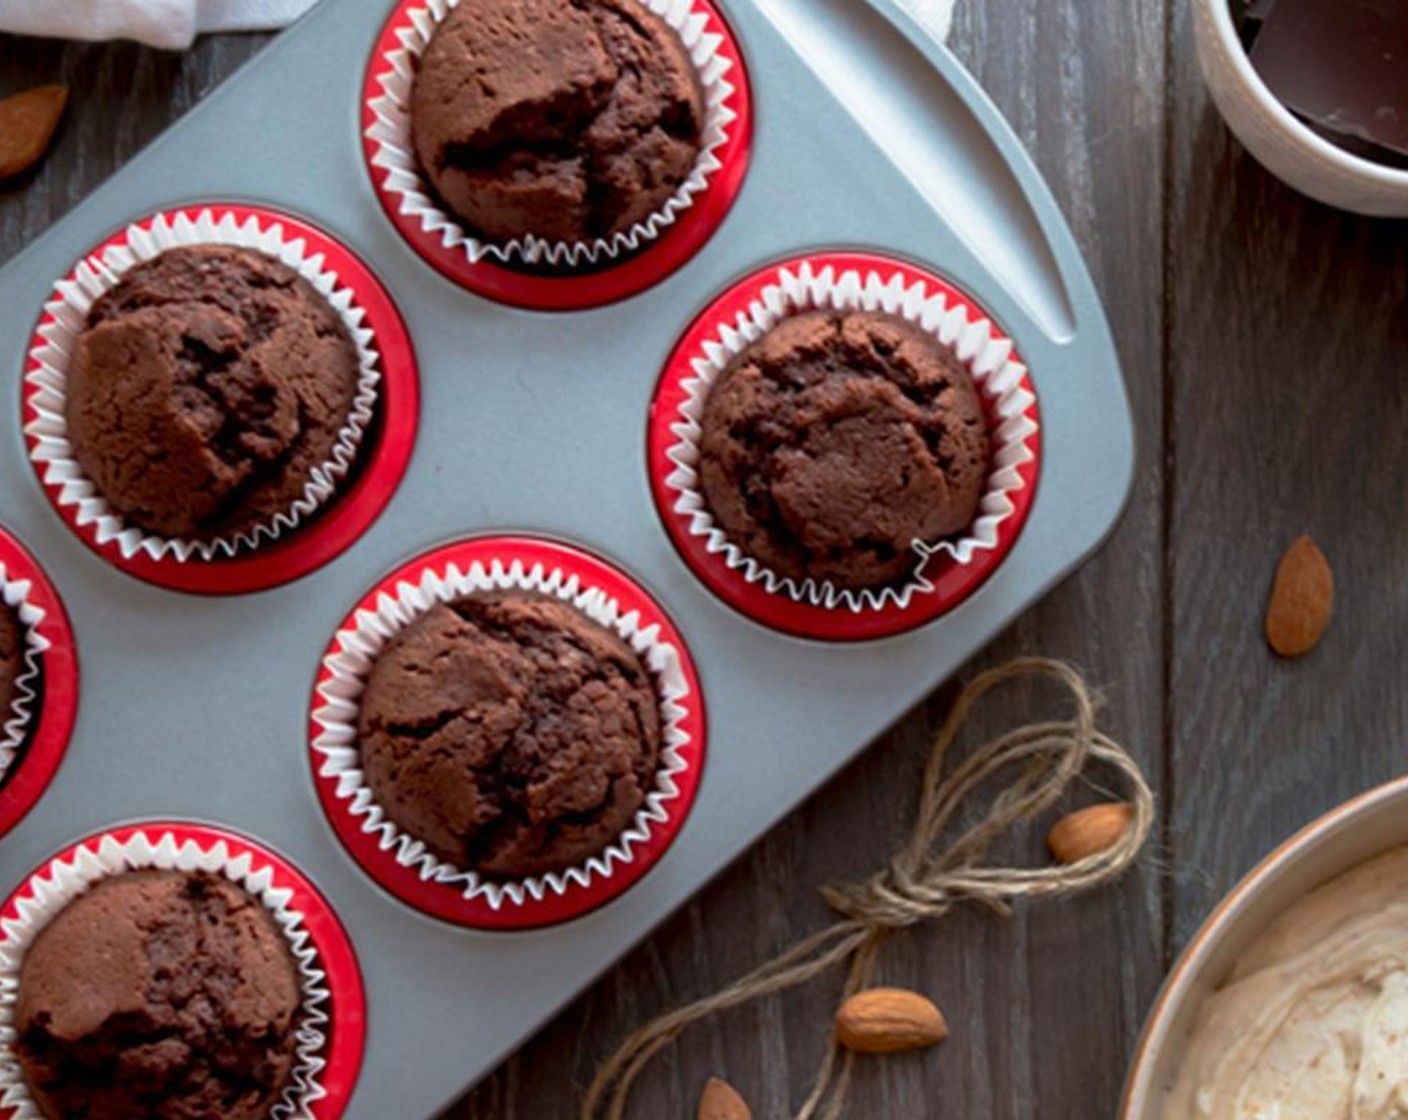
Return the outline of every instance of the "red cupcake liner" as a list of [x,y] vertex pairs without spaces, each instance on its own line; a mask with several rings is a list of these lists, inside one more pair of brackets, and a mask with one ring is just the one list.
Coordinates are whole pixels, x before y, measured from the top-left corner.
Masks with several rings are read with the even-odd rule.
[[143,550],[126,556],[117,539],[99,541],[97,522],[79,525],[78,506],[61,502],[62,481],[52,480],[36,453],[41,439],[30,430],[40,416],[34,402],[39,390],[29,380],[42,366],[35,354],[48,343],[42,332],[56,320],[47,307],[36,325],[22,388],[22,413],[31,464],[50,502],[63,521],[88,548],[120,570],[152,584],[174,590],[207,595],[242,594],[268,589],[296,580],[330,562],[357,541],[383,511],[405,473],[415,441],[419,407],[418,375],[414,351],[407,329],[389,294],[361,259],[329,235],[302,220],[269,208],[210,203],[156,212],[124,228],[78,262],[65,280],[75,282],[80,265],[92,266],[112,248],[123,246],[134,229],[149,230],[157,220],[197,219],[202,213],[242,224],[252,219],[263,229],[281,226],[287,241],[302,240],[311,254],[319,254],[365,315],[365,326],[373,332],[382,378],[373,425],[363,436],[352,472],[308,522],[280,538],[231,557],[181,559],[171,555],[155,558]]
[[718,56],[731,64],[732,93],[723,103],[734,115],[726,140],[715,152],[722,165],[685,211],[644,249],[611,265],[568,272],[521,269],[488,260],[472,262],[461,245],[446,246],[439,234],[425,230],[418,215],[403,212],[401,193],[392,187],[393,172],[375,163],[382,142],[372,135],[379,118],[373,104],[383,96],[383,81],[396,72],[395,54],[403,49],[404,37],[416,32],[417,19],[424,20],[426,0],[402,0],[394,7],[371,53],[362,93],[362,131],[365,162],[379,200],[392,224],[423,259],[458,285],[487,298],[522,308],[550,311],[582,310],[621,301],[653,287],[689,262],[720,227],[739,195],[749,167],[754,121],[752,93],[741,47],[726,18],[712,0],[693,0],[694,10],[706,18],[706,34],[719,37]]
[[[1035,498],[1040,473],[1042,444],[1038,401],[1033,383],[1012,342],[976,299],[940,276],[905,261],[870,252],[834,251],[808,254],[777,263],[746,278],[723,293],[698,316],[668,359],[651,405],[647,431],[647,463],[655,505],[670,538],[691,570],[721,600],[751,619],[793,636],[828,641],[857,641],[878,639],[904,633],[941,617],[974,594],[1001,565],[1023,530]],[[794,277],[806,270],[815,275],[857,273],[864,281],[912,289],[919,284],[930,296],[942,296],[950,309],[959,308],[970,323],[983,321],[991,328],[990,341],[1012,348],[1007,361],[1021,372],[1013,386],[1031,400],[1016,416],[1029,420],[1031,431],[1020,440],[1031,455],[1015,468],[1020,484],[1004,494],[1013,508],[997,525],[995,542],[961,561],[951,555],[935,553],[922,571],[929,588],[909,594],[906,601],[891,595],[879,606],[851,609],[769,589],[762,580],[733,565],[694,528],[692,511],[679,508],[681,489],[670,481],[679,466],[670,454],[682,442],[677,427],[688,422],[683,407],[692,400],[696,360],[704,362],[706,347],[717,348],[722,331],[736,332],[753,321],[752,310],[765,303],[764,292],[778,288],[784,272]],[[997,416],[988,394],[980,392],[990,428],[993,432],[1013,418]]]
[[[192,844],[205,853],[223,845],[230,857],[221,861],[228,866],[247,859],[250,871],[271,870],[271,887],[290,893],[287,908],[301,916],[300,928],[307,932],[328,997],[324,1008],[328,1021],[318,1028],[325,1038],[318,1056],[324,1064],[314,1077],[322,1095],[306,1102],[307,1113],[316,1120],[339,1120],[354,1093],[364,1054],[367,1024],[367,1004],[361,972],[351,940],[334,910],[318,889],[290,861],[251,838],[225,828],[189,822],[159,821],[126,825],[99,831],[69,846],[34,869],[0,906],[0,944],[22,925],[21,904],[34,904],[41,880],[49,879],[56,864],[73,865],[77,860],[94,859],[105,844],[124,846],[145,841],[152,849],[169,843],[177,848]],[[14,1105],[0,1105],[0,1120],[9,1120],[19,1111]]]
[[[324,654],[313,692],[309,731],[309,756],[318,797],[337,836],[363,870],[392,895],[416,909],[450,923],[479,929],[522,930],[557,924],[585,915],[621,895],[649,872],[667,852],[686,822],[699,789],[706,753],[706,716],[697,670],[681,636],[659,604],[632,579],[601,558],[571,545],[529,536],[487,536],[445,545],[406,563],[376,584],[344,619]],[[635,832],[650,809],[663,809],[664,820],[651,819],[644,836],[626,844],[624,856],[594,856],[589,866],[512,885],[494,884],[424,856],[422,846],[376,814],[369,819],[370,792],[348,766],[331,760],[355,748],[356,701],[361,685],[345,667],[349,659],[367,659],[366,635],[406,624],[405,595],[412,592],[428,602],[471,578],[479,584],[562,588],[572,602],[571,584],[598,602],[614,601],[623,624],[633,611],[639,616],[631,626],[655,650],[667,650],[678,686],[672,691],[661,676],[655,683],[662,694],[662,712],[675,741],[661,765],[657,805],[644,807],[629,831]],[[431,863],[456,876],[452,882],[437,877]]]
[[24,737],[8,770],[0,779],[0,839],[13,829],[28,813],[51,783],[67,750],[76,719],[79,693],[78,655],[73,631],[59,594],[35,560],[15,538],[0,527],[0,561],[5,567],[8,579],[31,583],[24,600],[44,613],[36,628],[49,645],[40,655],[39,705],[30,715]]

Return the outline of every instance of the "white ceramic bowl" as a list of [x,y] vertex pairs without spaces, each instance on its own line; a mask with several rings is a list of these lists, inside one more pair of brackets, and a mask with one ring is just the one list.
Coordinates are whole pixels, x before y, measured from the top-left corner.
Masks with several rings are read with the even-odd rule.
[[1392,168],[1354,156],[1313,132],[1273,96],[1253,67],[1239,37],[1228,0],[1193,0],[1193,17],[1198,54],[1214,100],[1233,132],[1256,158],[1275,175],[1307,195],[1339,208],[1369,215],[1408,218],[1408,170]]
[[1163,1098],[1176,1075],[1193,1021],[1207,996],[1227,978],[1235,964],[1273,919],[1306,893],[1375,856],[1408,843],[1408,778],[1379,788],[1337,808],[1299,833],[1271,854],[1228,895],[1201,928],[1176,965],[1157,1000],[1137,1049],[1119,1120],[1159,1120]]

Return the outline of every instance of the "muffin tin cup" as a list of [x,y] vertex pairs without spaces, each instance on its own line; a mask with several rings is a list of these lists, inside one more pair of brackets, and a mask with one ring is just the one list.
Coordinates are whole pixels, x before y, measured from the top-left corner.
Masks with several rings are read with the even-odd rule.
[[[206,205],[162,211],[132,224],[81,260],[57,286],[41,317],[30,348],[23,389],[24,429],[31,463],[55,509],[85,544],[120,569],[163,587],[202,593],[238,593],[271,587],[306,574],[343,551],[370,525],[395,489],[409,459],[418,411],[415,362],[408,334],[387,293],[363,263],[327,235],[290,215],[244,206]],[[338,313],[357,349],[360,374],[352,413],[330,460],[315,471],[300,499],[287,510],[243,533],[209,541],[169,540],[127,523],[110,506],[73,456],[65,413],[67,368],[91,304],[133,267],[173,247],[211,244],[255,250],[279,260],[305,277]]]
[[[1040,470],[1041,434],[1038,404],[1032,381],[1012,342],[970,296],[936,275],[896,259],[860,252],[814,253],[777,264],[747,278],[720,296],[691,326],[668,361],[652,403],[647,438],[650,479],[657,509],[671,538],[692,570],[720,598],[755,621],[796,636],[833,641],[874,639],[899,634],[937,618],[966,600],[999,566],[1019,536],[1033,502]],[[913,322],[955,351],[975,381],[992,437],[992,462],[977,519],[964,535],[932,545],[915,541],[916,565],[913,576],[902,584],[876,589],[850,590],[828,582],[786,578],[743,551],[715,523],[700,488],[697,470],[702,418],[708,393],[731,359],[789,316],[820,308],[883,311]]]
[[[659,605],[626,575],[586,551],[549,540],[523,536],[479,537],[444,546],[401,567],[370,590],[338,629],[322,661],[314,691],[310,727],[310,757],[318,795],[333,828],[352,856],[375,881],[402,901],[437,918],[468,927],[509,930],[547,926],[584,915],[620,895],[658,863],[682,829],[697,793],[705,757],[705,712],[698,676],[685,644]],[[664,734],[658,782],[629,828],[605,851],[566,871],[512,881],[490,880],[442,861],[390,821],[378,805],[359,768],[358,736],[359,702],[376,655],[395,634],[436,605],[480,590],[539,591],[568,603],[624,638],[646,663],[658,693]]]
[[286,938],[298,967],[304,997],[293,1078],[281,1101],[271,1109],[271,1120],[333,1120],[342,1115],[356,1083],[364,1046],[366,1006],[360,971],[347,933],[325,899],[305,877],[282,858],[253,841],[228,830],[191,823],[156,822],[108,829],[78,842],[37,868],[0,906],[0,1120],[43,1120],[25,1085],[14,1047],[19,974],[25,952],[36,936],[66,906],[102,878],[134,870],[155,869],[220,873],[263,903]]
[[420,169],[413,141],[410,105],[417,66],[437,26],[460,0],[402,0],[394,9],[373,49],[362,98],[363,146],[368,169],[382,206],[400,233],[424,259],[456,283],[479,294],[517,306],[547,310],[579,309],[610,303],[645,290],[682,266],[705,244],[726,217],[746,177],[753,127],[751,93],[741,49],[725,18],[711,0],[640,0],[676,31],[688,49],[706,97],[702,152],[690,177],[661,209],[628,231],[591,242],[548,242],[530,235],[503,243],[480,241],[444,208]]
[[16,681],[16,695],[0,723],[0,838],[10,831],[30,810],[50,784],[66,752],[76,717],[78,697],[77,653],[72,630],[58,593],[34,560],[16,539],[0,528],[0,600],[18,615],[25,645],[23,670]]

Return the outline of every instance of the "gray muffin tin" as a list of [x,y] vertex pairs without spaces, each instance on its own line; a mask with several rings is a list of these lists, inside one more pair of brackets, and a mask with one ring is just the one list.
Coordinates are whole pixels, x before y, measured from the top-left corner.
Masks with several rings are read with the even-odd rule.
[[[353,939],[367,982],[369,1037],[359,1085],[346,1116],[354,1120],[429,1117],[480,1078],[601,972],[1091,553],[1115,524],[1133,477],[1132,427],[1115,353],[1096,293],[1054,201],[1004,120],[950,53],[890,0],[722,0],[748,61],[757,115],[752,168],[735,209],[709,244],[675,276],[629,301],[590,312],[550,314],[509,309],[461,291],[420,259],[389,224],[373,192],[359,145],[360,92],[369,53],[389,11],[390,0],[327,0],[0,273],[0,359],[9,407],[0,454],[0,522],[28,546],[56,584],[74,622],[81,663],[80,714],[68,754],[50,790],[0,846],[0,896],[70,840],[119,821],[175,817],[214,821],[249,833],[288,855],[327,894]],[[576,922],[530,933],[478,934],[423,916],[385,894],[345,853],[315,800],[306,742],[311,686],[329,636],[368,587],[413,556],[451,538],[497,530],[527,530],[582,544],[631,572],[669,611],[697,660],[710,718],[704,783],[683,834],[654,870],[617,901]],[[406,479],[382,517],[349,552],[313,575],[274,591],[226,599],[192,597],[141,584],[93,555],[53,512],[26,459],[18,402],[30,332],[55,280],[115,229],[160,207],[203,201],[251,201],[300,214],[344,241],[377,272],[399,305],[418,352],[423,400],[418,442]],[[829,246],[867,248],[909,257],[972,292],[1014,339],[1031,368],[1042,412],[1044,459],[1035,508],[1011,555],[980,591],[944,618],[899,638],[836,646],[787,637],[752,623],[712,596],[675,553],[650,498],[643,451],[646,413],[665,358],[694,316],[733,281],[780,257]]]

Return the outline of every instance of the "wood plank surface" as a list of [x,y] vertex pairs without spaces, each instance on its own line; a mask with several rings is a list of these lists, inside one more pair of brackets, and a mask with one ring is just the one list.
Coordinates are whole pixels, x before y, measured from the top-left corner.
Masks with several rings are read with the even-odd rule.
[[[1176,653],[1171,666],[1172,769],[1170,826],[1180,841],[1173,864],[1173,950],[1185,944],[1214,903],[1260,858],[1315,815],[1408,769],[1408,594],[1408,439],[1408,223],[1357,218],[1307,200],[1269,175],[1235,142],[1211,104],[1197,68],[1187,0],[1178,0],[1174,33],[1173,159],[1169,215],[1169,384],[1172,440],[1165,457],[1172,471],[1171,585]],[[1302,532],[1317,539],[1337,573],[1337,614],[1322,646],[1302,662],[1279,662],[1260,639],[1262,618],[1279,554]]]
[[133,44],[78,44],[0,35],[0,96],[40,84],[62,82],[71,88],[67,115],[49,156],[33,173],[13,183],[0,184],[0,261],[7,260],[111,175],[258,50],[270,37],[265,35],[206,37],[187,53],[151,51]]
[[[935,927],[896,939],[885,952],[884,979],[931,992],[955,1026],[952,1042],[932,1053],[865,1066],[850,1116],[1078,1120],[1113,1115],[1130,1049],[1164,969],[1221,893],[1260,856],[1317,812],[1408,767],[1408,692],[1400,686],[1408,636],[1408,492],[1400,481],[1408,469],[1408,224],[1359,220],[1307,202],[1273,180],[1240,150],[1210,107],[1193,57],[1187,0],[961,0],[952,44],[1013,123],[1049,181],[1090,262],[1124,360],[1142,452],[1130,513],[1103,553],[977,660],[974,670],[1023,651],[1071,658],[1107,693],[1106,725],[1145,762],[1168,810],[1146,864],[1115,891],[1068,906],[1025,911],[1009,922],[961,910]],[[884,741],[772,834],[447,1115],[451,1120],[568,1120],[579,1089],[620,1036],[658,1011],[712,990],[827,921],[816,887],[877,870],[906,832],[921,759],[955,689],[949,687],[903,719]],[[44,81],[68,81],[75,101],[55,152],[31,181],[0,193],[0,261],[16,252],[261,46],[260,37],[209,38],[183,56],[128,47],[65,45],[0,37],[0,94]],[[749,1097],[760,1120],[784,1119],[809,1088],[834,1004],[834,985],[828,982],[729,1016],[686,1035],[646,1078],[631,1115],[652,1120],[691,1116],[704,1079],[723,1073]],[[1275,661],[1260,640],[1261,615],[1279,551],[1302,531],[1317,537],[1340,577],[1339,611],[1323,648],[1297,665]],[[989,729],[1049,708],[1039,695],[1017,693],[984,723]],[[1041,838],[1027,836],[1013,852],[1038,858]]]

